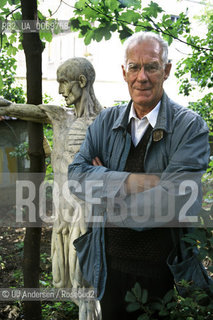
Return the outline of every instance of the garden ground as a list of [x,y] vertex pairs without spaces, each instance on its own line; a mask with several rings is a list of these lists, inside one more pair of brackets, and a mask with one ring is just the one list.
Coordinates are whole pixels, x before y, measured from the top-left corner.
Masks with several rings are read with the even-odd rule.
[[[0,228],[0,288],[19,288],[23,287],[23,254],[24,242],[25,228],[17,228],[5,226]],[[40,279],[40,287],[53,287],[52,282],[51,261],[50,257],[51,251],[51,234],[52,230],[49,226],[48,228],[42,228],[40,263],[40,270],[41,274]],[[78,319],[78,308],[70,301],[66,301],[62,302],[58,301],[59,302],[42,302],[42,314],[44,320],[74,320]],[[20,301],[12,302],[4,302],[0,301],[0,320],[12,319],[13,320],[24,320],[23,309],[23,305]],[[9,210],[9,208],[1,208],[1,216],[3,211]]]

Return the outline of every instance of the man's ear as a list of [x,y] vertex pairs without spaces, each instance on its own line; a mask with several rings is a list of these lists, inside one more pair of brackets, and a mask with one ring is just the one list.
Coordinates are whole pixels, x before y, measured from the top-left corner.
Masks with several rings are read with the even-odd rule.
[[87,80],[85,76],[81,74],[79,77],[79,84],[81,88],[84,88],[86,86],[87,82]]
[[165,67],[165,69],[164,80],[165,80],[169,77],[172,65],[171,63],[167,63]]
[[127,81],[126,76],[126,71],[124,65],[122,65],[122,69],[123,75],[124,80]]

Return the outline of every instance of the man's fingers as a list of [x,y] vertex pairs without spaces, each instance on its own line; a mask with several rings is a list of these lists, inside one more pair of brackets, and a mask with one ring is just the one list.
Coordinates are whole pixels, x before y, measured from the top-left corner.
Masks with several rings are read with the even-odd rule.
[[96,157],[92,160],[92,164],[95,166],[103,166],[103,165],[99,158],[97,157]]
[[92,161],[93,166],[98,166],[97,162],[94,158]]

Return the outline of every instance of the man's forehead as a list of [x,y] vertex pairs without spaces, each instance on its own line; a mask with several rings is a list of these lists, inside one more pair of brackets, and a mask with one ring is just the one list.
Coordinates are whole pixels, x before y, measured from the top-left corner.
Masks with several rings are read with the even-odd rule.
[[160,44],[154,39],[147,39],[140,42],[134,42],[129,46],[127,54],[127,58],[128,60],[133,58],[144,57],[149,58],[152,60],[159,60],[160,57],[161,59],[161,52],[162,50]]

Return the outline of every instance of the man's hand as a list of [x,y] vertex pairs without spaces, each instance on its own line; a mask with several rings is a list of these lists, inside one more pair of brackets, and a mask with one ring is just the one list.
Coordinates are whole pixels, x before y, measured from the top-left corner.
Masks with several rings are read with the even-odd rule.
[[[158,176],[149,174],[131,173],[127,178],[125,182],[125,192],[128,194],[130,194],[142,192],[150,189],[158,185],[160,180],[160,179]],[[99,158],[97,157],[95,157],[92,161],[93,166],[103,166],[103,165]]]
[[128,194],[136,193],[145,191],[150,189],[158,185],[160,180],[160,179],[158,176],[154,175],[143,174],[135,173],[131,173],[127,178],[125,182],[125,192]]
[[93,166],[103,166],[103,165],[99,158],[97,157],[95,157],[92,161]]

